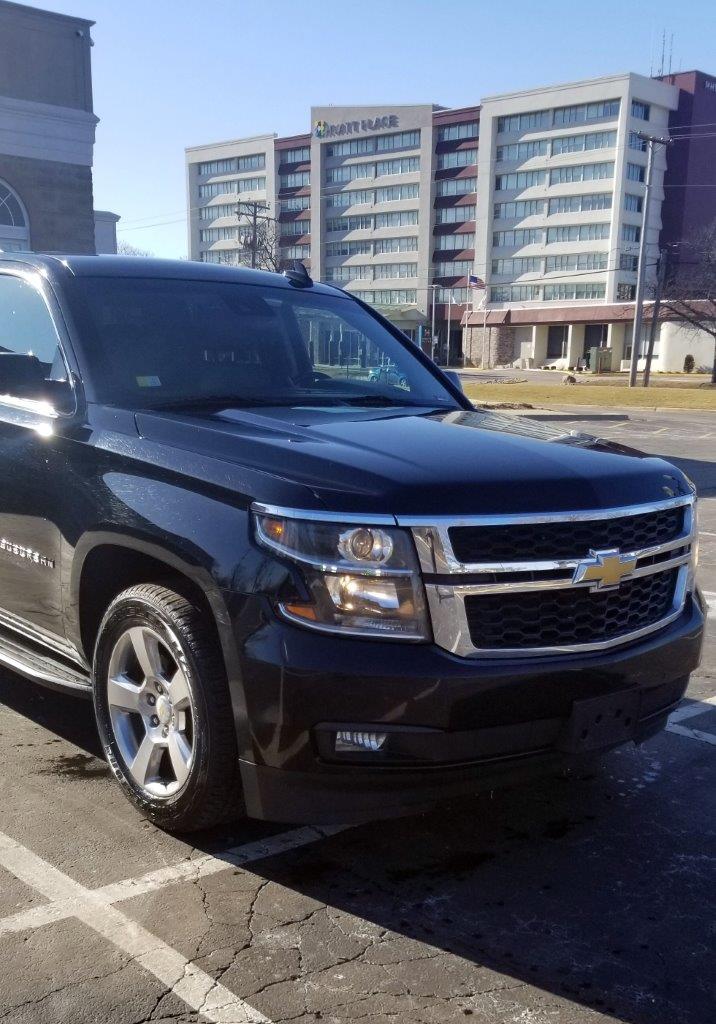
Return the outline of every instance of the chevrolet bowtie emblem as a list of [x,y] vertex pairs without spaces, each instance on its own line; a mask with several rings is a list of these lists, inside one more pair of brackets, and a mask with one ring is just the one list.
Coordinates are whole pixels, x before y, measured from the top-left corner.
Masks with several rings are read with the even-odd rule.
[[595,590],[619,586],[623,578],[629,575],[636,568],[637,558],[632,555],[621,555],[618,550],[591,551],[589,558],[583,560],[575,567],[572,583],[592,582]]

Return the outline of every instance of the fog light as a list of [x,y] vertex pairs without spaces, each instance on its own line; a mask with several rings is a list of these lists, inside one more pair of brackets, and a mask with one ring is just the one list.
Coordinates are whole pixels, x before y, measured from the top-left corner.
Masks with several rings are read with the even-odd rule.
[[384,733],[357,731],[340,731],[336,733],[335,746],[335,752],[353,752],[357,751],[378,752],[384,745],[388,735]]

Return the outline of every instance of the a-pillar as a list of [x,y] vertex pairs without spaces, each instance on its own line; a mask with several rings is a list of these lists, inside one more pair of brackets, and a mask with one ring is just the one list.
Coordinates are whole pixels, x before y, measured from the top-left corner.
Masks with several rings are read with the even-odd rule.
[[549,326],[544,324],[532,325],[532,352],[533,366],[539,368],[545,364],[547,357],[547,347]]
[[577,368],[580,360],[584,354],[585,324],[570,324],[568,328],[567,347],[567,367]]

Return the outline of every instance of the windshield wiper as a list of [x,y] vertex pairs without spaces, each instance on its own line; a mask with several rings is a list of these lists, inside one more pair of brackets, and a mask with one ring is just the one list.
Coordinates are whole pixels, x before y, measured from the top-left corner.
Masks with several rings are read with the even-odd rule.
[[379,394],[367,394],[369,395],[347,396],[341,396],[341,401],[350,405],[372,407],[419,407],[447,409],[452,409],[455,407],[435,402],[436,403],[429,402],[424,399],[411,399],[393,398]]
[[220,395],[206,395],[172,399],[151,405],[150,411],[163,411],[224,408],[232,408],[257,406],[266,407],[293,404],[297,401],[305,401],[309,396],[273,398],[254,396]]

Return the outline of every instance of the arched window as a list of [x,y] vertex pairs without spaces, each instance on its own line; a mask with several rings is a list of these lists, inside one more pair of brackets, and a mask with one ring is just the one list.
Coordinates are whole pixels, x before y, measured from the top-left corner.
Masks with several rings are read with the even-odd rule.
[[11,187],[4,181],[0,180],[0,250],[9,251],[21,251],[29,249],[29,223],[25,209],[19,197]]

